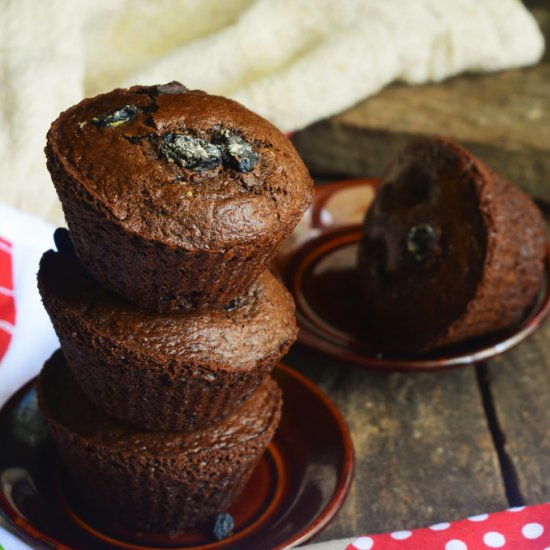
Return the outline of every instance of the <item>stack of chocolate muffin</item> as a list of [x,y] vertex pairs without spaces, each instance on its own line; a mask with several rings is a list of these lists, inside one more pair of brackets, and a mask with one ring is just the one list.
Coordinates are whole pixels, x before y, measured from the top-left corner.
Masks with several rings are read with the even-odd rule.
[[297,333],[292,297],[266,269],[283,240],[289,235],[312,199],[312,180],[289,140],[265,120],[231,100],[188,89],[176,82],[167,85],[121,89],[85,100],[61,114],[49,131],[46,152],[51,175],[64,209],[69,231],[56,232],[57,251],[44,254],[37,279],[43,300],[63,348],[47,362],[38,380],[38,400],[61,456],[72,477],[86,496],[128,525],[147,530],[186,529],[210,520],[235,500],[275,432],[281,413],[281,393],[269,372],[294,341]]

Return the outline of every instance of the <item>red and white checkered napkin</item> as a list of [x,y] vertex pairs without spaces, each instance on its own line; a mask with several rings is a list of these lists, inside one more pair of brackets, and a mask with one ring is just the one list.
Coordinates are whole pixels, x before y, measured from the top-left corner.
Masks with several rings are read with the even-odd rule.
[[0,406],[24,383],[37,374],[44,362],[57,346],[58,342],[48,317],[42,305],[37,288],[36,275],[40,258],[43,252],[53,247],[53,226],[37,218],[0,204]]
[[533,506],[511,508],[502,512],[476,515],[460,521],[436,524],[429,527],[408,531],[396,531],[389,533],[360,537],[347,546],[346,550],[482,550],[498,548],[505,550],[550,550],[550,503]]
[[[37,218],[0,204],[0,407],[23,384],[38,373],[44,362],[59,345],[49,319],[42,305],[37,288],[36,275],[40,258],[43,252],[53,247],[53,226]],[[7,550],[25,550],[31,548],[4,529],[5,525],[0,516],[0,548]]]
[[0,236],[0,361],[6,352],[10,344],[13,330],[15,323],[15,302],[13,294],[13,275],[12,246],[11,242],[5,239]]

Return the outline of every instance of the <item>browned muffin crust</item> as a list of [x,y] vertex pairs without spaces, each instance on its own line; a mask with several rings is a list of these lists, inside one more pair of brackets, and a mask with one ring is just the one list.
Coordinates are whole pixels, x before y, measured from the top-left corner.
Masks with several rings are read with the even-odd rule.
[[365,299],[364,306],[371,331],[390,351],[425,351],[510,327],[521,319],[541,288],[543,277],[546,240],[542,215],[529,197],[502,177],[492,171],[458,144],[441,137],[414,142],[395,159],[384,174],[376,199],[367,212],[359,255],[360,284]]
[[256,388],[294,341],[297,334],[293,300],[287,290],[267,271],[232,305],[207,311],[162,315],[141,310],[131,302],[100,286],[84,269],[72,253],[48,251],[42,258],[38,275],[39,288],[45,307],[51,318],[68,362],[78,382],[90,400],[102,408],[108,414],[151,430],[193,430],[212,424],[232,413]]
[[81,391],[59,349],[45,365],[37,383],[39,404],[59,452],[75,483],[94,501],[123,522],[137,528],[151,530],[185,529],[209,520],[218,513],[226,510],[238,496],[272,437],[279,422],[281,410],[281,393],[274,380],[267,376],[254,394],[231,416],[222,422],[205,430],[186,434],[175,432],[147,432],[109,417],[89,401]]
[[267,121],[233,101],[172,83],[168,85],[120,89],[83,101],[61,114],[48,133],[46,151],[49,169],[61,200],[79,259],[100,282],[144,307],[162,312],[226,303],[243,292],[267,265],[279,245],[290,233],[312,200],[312,181],[303,163],[289,140]]

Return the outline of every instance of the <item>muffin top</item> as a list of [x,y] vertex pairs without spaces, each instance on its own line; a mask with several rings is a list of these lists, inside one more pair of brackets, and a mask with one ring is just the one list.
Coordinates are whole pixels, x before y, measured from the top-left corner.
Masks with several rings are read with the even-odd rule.
[[297,331],[292,298],[287,290],[269,271],[265,271],[243,296],[222,307],[184,313],[160,314],[143,310],[115,293],[99,285],[83,268],[71,249],[61,252],[47,251],[42,258],[38,275],[39,289],[48,310],[61,310],[66,317],[78,319],[78,324],[102,341],[97,345],[109,344],[123,353],[130,352],[146,361],[152,359],[161,364],[171,363],[208,367],[209,372],[219,369],[254,369],[259,361],[270,355],[278,355],[281,348],[294,341]]
[[212,453],[214,449],[222,450],[231,448],[263,436],[272,426],[280,412],[281,394],[275,381],[270,377],[266,377],[254,394],[232,415],[211,427],[190,433],[146,431],[115,419],[105,414],[87,399],[78,385],[64,358],[62,351],[58,350],[46,363],[38,379],[38,393],[41,410],[48,420],[86,439],[95,445],[104,446],[115,452],[134,454],[142,456],[153,455],[157,458],[176,456],[183,452],[187,455],[203,451]]
[[82,197],[128,231],[141,237],[191,249],[213,249],[250,241],[295,223],[309,204],[312,192],[312,182],[307,170],[290,141],[269,122],[234,101],[197,90],[189,90],[176,81],[165,85],[133,87],[114,91],[84,100],[61,114],[48,133],[46,151],[54,182],[60,174],[80,190]]

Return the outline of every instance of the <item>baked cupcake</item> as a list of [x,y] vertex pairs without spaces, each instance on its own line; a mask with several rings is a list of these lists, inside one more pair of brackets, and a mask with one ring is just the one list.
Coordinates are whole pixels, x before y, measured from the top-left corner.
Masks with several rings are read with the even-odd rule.
[[288,291],[266,270],[241,297],[227,306],[209,310],[161,315],[140,309],[135,304],[100,286],[83,268],[71,249],[68,239],[62,252],[47,251],[41,261],[38,275],[39,289],[46,309],[52,320],[68,363],[78,383],[89,399],[109,415],[151,430],[195,430],[213,424],[235,411],[254,391],[294,341],[297,333],[293,301]]
[[446,139],[426,139],[411,144],[392,162],[384,175],[375,200],[367,212],[359,254],[359,275],[369,329],[390,351],[425,351],[508,328],[520,321],[540,290],[543,280],[546,239],[544,221],[537,207],[528,196],[501,176],[492,171],[462,147]]
[[163,312],[224,305],[246,292],[252,283],[265,269],[281,243],[292,231],[311,201],[312,180],[290,141],[270,123],[232,100],[187,88],[174,82],[166,85],[120,89],[83,101],[64,112],[52,125],[47,137],[46,153],[50,172],[62,204],[78,257],[89,272],[102,284],[147,309]]
[[185,434],[178,432],[147,432],[109,417],[89,401],[81,391],[59,349],[45,365],[38,379],[37,386],[39,404],[59,453],[73,480],[88,499],[122,522],[137,529],[160,531],[183,530],[211,520],[217,514],[226,510],[238,496],[275,432],[281,413],[281,392],[271,377],[266,377],[254,394],[232,415],[221,423],[202,431]]

